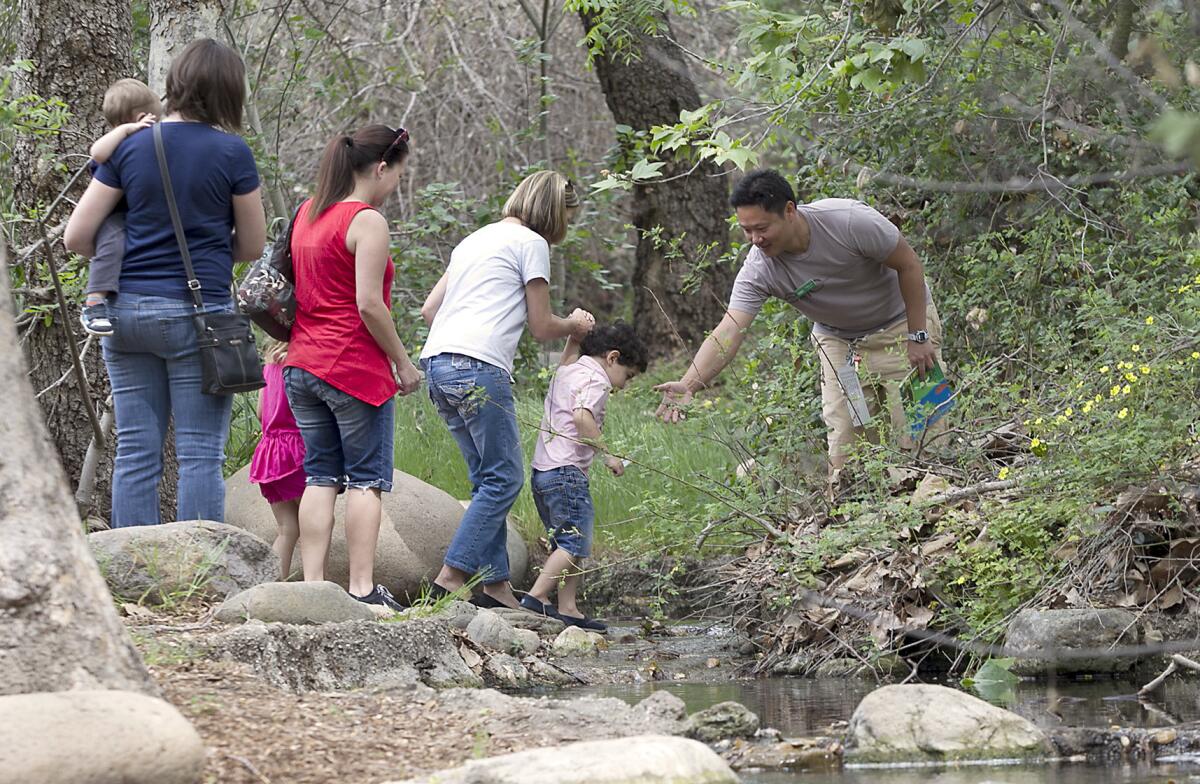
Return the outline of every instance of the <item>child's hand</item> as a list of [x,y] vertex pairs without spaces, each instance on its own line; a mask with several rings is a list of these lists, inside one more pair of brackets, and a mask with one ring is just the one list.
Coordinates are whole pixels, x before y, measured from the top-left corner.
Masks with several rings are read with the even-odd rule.
[[625,468],[623,461],[615,456],[610,456],[605,459],[605,465],[615,476],[619,477],[624,474]]
[[140,130],[151,127],[158,119],[155,115],[147,113],[142,113],[135,122],[127,123],[122,126],[125,131],[126,137]]

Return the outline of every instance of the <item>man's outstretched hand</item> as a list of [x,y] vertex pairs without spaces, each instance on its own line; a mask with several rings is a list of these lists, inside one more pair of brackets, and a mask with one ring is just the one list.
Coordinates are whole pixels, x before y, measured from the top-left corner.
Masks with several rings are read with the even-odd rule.
[[690,403],[695,394],[681,381],[674,381],[656,385],[653,390],[663,392],[663,399],[655,414],[656,417],[667,423],[676,423],[685,418],[683,407]]

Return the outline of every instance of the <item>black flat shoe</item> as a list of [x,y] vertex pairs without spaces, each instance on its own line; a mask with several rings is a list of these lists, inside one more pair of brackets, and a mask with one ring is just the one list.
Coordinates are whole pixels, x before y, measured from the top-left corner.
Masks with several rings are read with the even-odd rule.
[[484,593],[480,592],[470,599],[470,603],[482,609],[495,609],[499,608],[512,609],[503,603]]

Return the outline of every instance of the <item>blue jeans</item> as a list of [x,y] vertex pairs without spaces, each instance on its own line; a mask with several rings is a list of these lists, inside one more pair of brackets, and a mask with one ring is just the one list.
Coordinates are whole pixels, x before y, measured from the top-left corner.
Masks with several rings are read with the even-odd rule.
[[532,470],[531,487],[536,507],[554,548],[560,548],[577,558],[588,558],[590,554],[594,523],[594,509],[590,493],[588,476],[578,467],[572,465],[541,471],[536,469]]
[[[117,451],[113,474],[111,524],[114,528],[161,523],[158,489],[163,469],[162,452],[170,418],[174,418],[176,452],[179,468],[177,520],[205,519],[223,522],[225,489],[222,468],[233,400],[232,396],[214,396],[201,393],[201,368],[190,301],[123,292],[110,300],[116,324],[114,336],[102,339],[103,353],[112,388],[117,434]],[[231,312],[231,304],[207,305],[206,312]]]
[[393,486],[394,398],[379,406],[374,406],[334,387],[303,368],[286,366],[283,372],[288,400],[305,444],[304,468],[307,486],[374,489],[389,493]]
[[510,575],[507,551],[507,516],[523,485],[523,455],[518,432],[511,379],[504,369],[470,357],[456,354],[441,354],[423,361],[430,397],[455,439],[465,459],[472,488],[472,502],[463,517],[444,559],[444,564],[470,574],[482,574],[484,583],[490,584],[507,581]]

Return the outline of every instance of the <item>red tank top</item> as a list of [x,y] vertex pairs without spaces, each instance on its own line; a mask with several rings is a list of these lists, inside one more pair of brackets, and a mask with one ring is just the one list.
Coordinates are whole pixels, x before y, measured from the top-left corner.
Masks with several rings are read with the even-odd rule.
[[[355,257],[346,249],[346,236],[349,225],[357,214],[372,207],[362,202],[341,202],[333,204],[312,224],[308,219],[311,199],[301,206],[293,229],[291,245],[297,305],[296,319],[291,332],[286,365],[304,369],[336,388],[371,405],[380,406],[399,391],[388,358],[370,334],[358,311],[356,298]],[[383,277],[382,301],[390,308],[394,266],[389,257]]]

